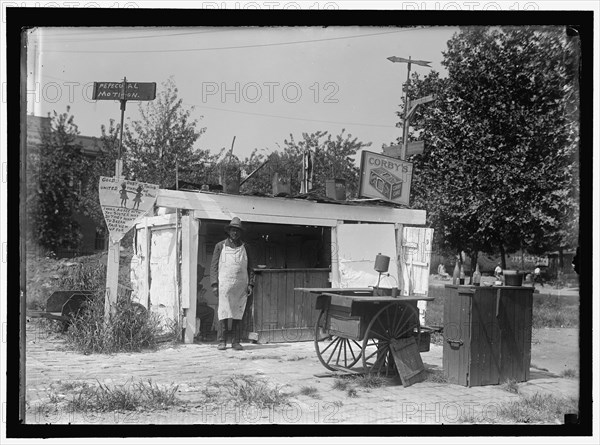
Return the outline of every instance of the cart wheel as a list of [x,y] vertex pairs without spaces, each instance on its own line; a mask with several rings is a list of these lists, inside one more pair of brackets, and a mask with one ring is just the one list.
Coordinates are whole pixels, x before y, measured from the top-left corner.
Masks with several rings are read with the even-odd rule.
[[417,339],[419,343],[421,333],[418,310],[414,306],[403,303],[391,303],[383,308],[374,315],[368,326],[363,339],[362,356],[363,367],[365,372],[390,376],[398,374],[390,346],[391,340],[413,336],[416,328]]
[[326,310],[321,310],[315,328],[315,338],[314,342],[317,355],[324,367],[335,372],[339,368],[350,368],[359,361],[360,357],[361,346],[357,341],[350,339],[330,334],[326,326],[327,317]]

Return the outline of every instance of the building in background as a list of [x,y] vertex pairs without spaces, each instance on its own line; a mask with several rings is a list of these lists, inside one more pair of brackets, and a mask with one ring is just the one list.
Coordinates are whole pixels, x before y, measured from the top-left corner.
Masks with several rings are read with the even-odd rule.
[[[35,197],[37,186],[31,179],[40,161],[39,152],[42,143],[43,133],[51,129],[51,118],[31,115],[27,115],[27,132],[26,139],[27,161],[27,194],[28,200],[25,204],[28,208],[28,219],[32,218],[29,212],[35,204]],[[79,246],[74,249],[60,249],[55,253],[57,257],[71,257],[94,254],[99,251],[106,250],[108,237],[105,236],[104,227],[98,226],[94,220],[84,214],[77,212],[72,215],[73,220],[79,224],[82,236]],[[98,155],[99,149],[96,143],[98,138],[88,136],[78,135],[75,139],[75,144],[80,144],[83,156],[93,158]],[[44,254],[37,243],[32,224],[28,222],[25,236],[28,254],[35,255]],[[75,184],[72,186],[81,188],[84,184]]]

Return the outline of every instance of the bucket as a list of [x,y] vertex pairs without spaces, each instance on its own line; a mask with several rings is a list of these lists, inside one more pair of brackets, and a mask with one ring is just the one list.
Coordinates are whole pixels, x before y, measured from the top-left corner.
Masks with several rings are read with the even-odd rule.
[[390,296],[394,298],[398,298],[399,293],[399,289],[395,287],[394,288],[374,287],[373,288],[373,296]]
[[326,183],[326,197],[336,200],[346,200],[346,185],[345,180],[341,179],[329,179],[325,181]]
[[390,257],[379,253],[376,257],[375,263],[374,270],[378,272],[383,273],[387,272],[389,267]]
[[504,284],[507,286],[522,286],[523,278],[524,274],[523,273],[516,270],[505,270],[503,271],[504,279]]

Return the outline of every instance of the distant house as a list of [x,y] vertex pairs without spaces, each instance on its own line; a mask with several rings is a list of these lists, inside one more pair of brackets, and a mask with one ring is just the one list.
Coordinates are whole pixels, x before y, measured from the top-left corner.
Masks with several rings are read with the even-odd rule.
[[[92,219],[81,213],[75,213],[72,218],[79,224],[81,232],[83,236],[80,245],[75,249],[61,249],[57,252],[55,252],[58,257],[71,257],[92,254],[106,249],[108,237],[105,237],[103,227],[99,227]],[[29,115],[27,117],[27,133],[26,137],[27,153],[27,173],[29,178],[33,174],[34,170],[39,163],[39,149],[42,143],[43,132],[50,129],[51,121],[51,117],[44,117]],[[82,146],[82,155],[94,158],[98,153],[98,149],[96,145],[97,138],[88,136],[78,135],[74,141]],[[37,253],[38,247],[34,241],[33,233],[31,233],[31,225],[28,225],[27,241],[28,251]],[[37,185],[27,181],[28,191]],[[75,188],[81,185],[76,183]]]

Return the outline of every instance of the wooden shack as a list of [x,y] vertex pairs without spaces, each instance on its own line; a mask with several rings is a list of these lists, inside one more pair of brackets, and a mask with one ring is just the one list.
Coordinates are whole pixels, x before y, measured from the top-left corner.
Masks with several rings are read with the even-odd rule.
[[[174,323],[181,323],[185,342],[193,342],[198,291],[216,311],[218,301],[211,291],[209,272],[214,245],[226,237],[224,227],[235,215],[242,220],[245,228],[244,241],[250,245],[255,261],[256,282],[252,303],[248,305],[244,319],[244,337],[264,342],[311,340],[318,313],[313,296],[293,290],[298,287],[351,287],[380,284],[389,287],[400,287],[403,293],[427,294],[432,229],[415,227],[425,225],[425,211],[361,202],[319,202],[307,199],[226,194],[222,193],[166,190],[160,189],[153,216],[148,216],[135,227],[134,256],[131,269],[132,298]],[[373,269],[373,262],[378,252],[391,257],[389,275],[381,277]]]

